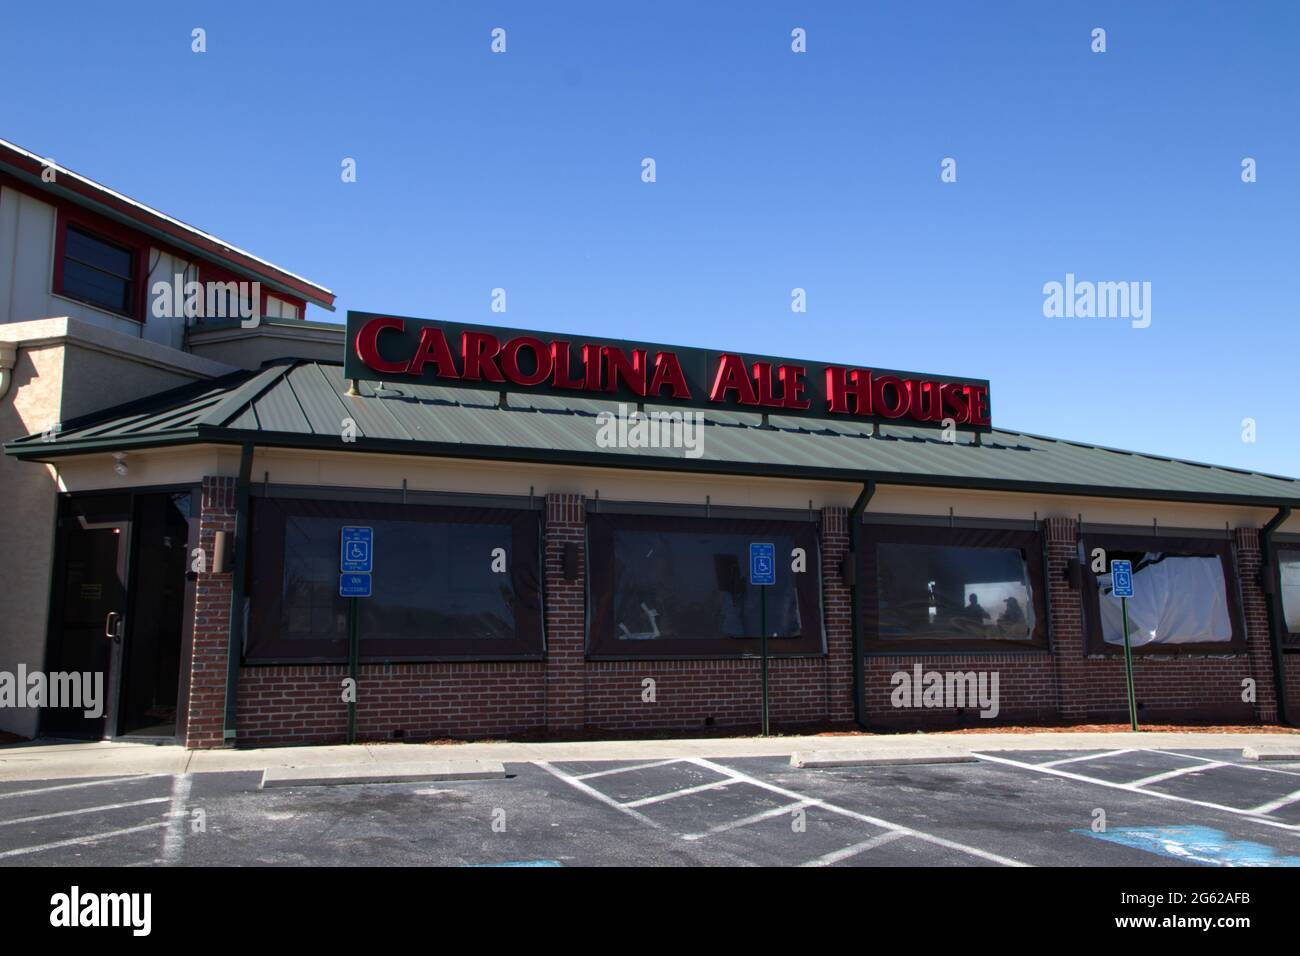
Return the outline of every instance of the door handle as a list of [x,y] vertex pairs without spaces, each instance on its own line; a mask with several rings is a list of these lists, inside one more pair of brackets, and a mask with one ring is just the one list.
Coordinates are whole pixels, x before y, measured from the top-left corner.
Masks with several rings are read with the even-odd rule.
[[116,611],[112,611],[107,614],[105,625],[105,637],[117,642],[121,641],[124,631],[124,618],[122,614]]

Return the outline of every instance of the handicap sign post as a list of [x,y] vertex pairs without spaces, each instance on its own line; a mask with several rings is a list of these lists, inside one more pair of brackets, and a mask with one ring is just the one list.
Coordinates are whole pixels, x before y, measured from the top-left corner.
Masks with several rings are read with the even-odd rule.
[[761,732],[763,736],[769,736],[769,676],[768,639],[766,623],[766,588],[775,585],[775,546],[771,543],[750,543],[750,584],[759,588],[760,598],[760,642],[762,697],[761,714]]
[[1128,560],[1111,560],[1112,594],[1120,598],[1122,611],[1126,678],[1131,728],[1135,733],[1138,729],[1132,662],[1129,622],[1127,612],[1127,600],[1134,596],[1132,563]]
[[347,626],[348,630],[349,670],[353,692],[348,704],[347,743],[354,743],[356,738],[356,692],[359,668],[358,598],[372,596],[373,550],[373,531],[371,527],[343,526],[340,533],[340,560],[339,595],[348,599]]

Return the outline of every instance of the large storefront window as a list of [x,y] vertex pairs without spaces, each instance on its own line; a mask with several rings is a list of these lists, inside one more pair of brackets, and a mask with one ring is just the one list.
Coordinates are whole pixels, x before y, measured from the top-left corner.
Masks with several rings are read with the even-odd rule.
[[1288,644],[1300,645],[1300,550],[1279,550],[1278,557],[1285,637]]
[[[1240,627],[1235,588],[1229,585],[1233,577],[1231,548],[1226,541],[1090,535],[1084,538],[1085,564],[1090,566],[1095,549],[1104,549],[1107,569],[1118,558],[1132,563],[1134,596],[1127,600],[1130,642],[1134,650],[1150,652],[1200,651],[1221,653],[1238,650],[1245,639]],[[1123,647],[1123,605],[1114,595],[1109,570],[1102,573],[1090,573],[1087,594],[1090,651],[1116,650]]]
[[1041,545],[1036,534],[1028,531],[887,525],[867,525],[862,531],[863,547],[859,576],[865,625],[865,646],[874,651],[1003,649],[1046,646],[1043,603]]
[[427,659],[444,657],[501,658],[539,656],[542,652],[537,512],[518,510],[267,499],[254,501],[247,658],[251,661],[346,659],[347,600],[338,595],[340,532],[344,525],[363,525],[374,529],[373,596],[359,600],[358,630],[363,660]]
[[773,543],[777,557],[776,585],[766,588],[766,625],[770,654],[806,654],[822,652],[819,561],[816,532],[813,523],[591,514],[588,525],[590,548],[590,652],[595,656],[648,657],[731,656],[757,653],[761,633],[759,588],[749,585],[749,546],[751,542]]

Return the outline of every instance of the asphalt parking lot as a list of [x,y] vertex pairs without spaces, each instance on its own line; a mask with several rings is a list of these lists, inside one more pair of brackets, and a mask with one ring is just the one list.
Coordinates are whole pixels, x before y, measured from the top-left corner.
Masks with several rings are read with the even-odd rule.
[[351,785],[259,790],[260,773],[234,772],[39,781],[0,784],[0,866],[198,865],[696,866],[707,865],[842,866],[1300,866],[1300,764],[1264,765],[1242,760],[1240,751],[1182,750],[1055,751],[983,753],[972,763],[797,769],[784,757],[509,763],[505,779],[423,784]]

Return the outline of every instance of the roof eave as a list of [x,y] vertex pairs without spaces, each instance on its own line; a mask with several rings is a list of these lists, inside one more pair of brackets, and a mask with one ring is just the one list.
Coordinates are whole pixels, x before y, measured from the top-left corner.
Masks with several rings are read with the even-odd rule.
[[554,465],[857,483],[872,481],[884,485],[1138,500],[1154,500],[1263,508],[1300,507],[1300,498],[1228,494],[1143,488],[1103,487],[1020,480],[920,474],[750,462],[644,456],[635,454],[582,452],[559,449],[521,449],[517,447],[362,438],[344,444],[341,439],[310,434],[256,431],[197,425],[165,436],[113,437],[45,443],[32,437],[5,444],[5,453],[21,460],[44,461],[80,454],[194,444],[254,445],[263,448],[304,448],[321,450],[446,457],[489,461],[545,463]]

